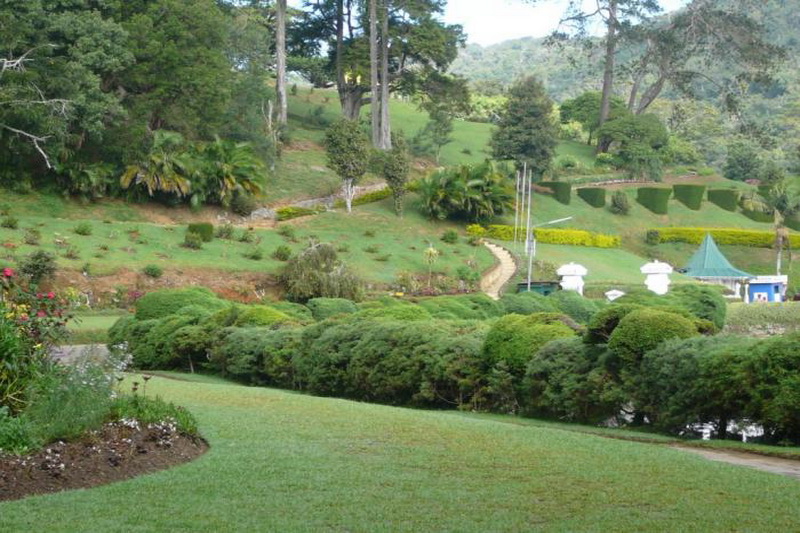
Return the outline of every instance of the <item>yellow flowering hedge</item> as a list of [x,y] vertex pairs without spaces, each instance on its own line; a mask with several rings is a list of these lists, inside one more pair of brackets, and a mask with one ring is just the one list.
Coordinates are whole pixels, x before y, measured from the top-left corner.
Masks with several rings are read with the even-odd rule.
[[[769,248],[773,246],[775,241],[775,234],[770,231],[749,230],[730,228],[704,228],[682,227],[671,227],[669,228],[655,228],[647,231],[647,242],[653,244],[672,242],[682,242],[694,244],[700,244],[707,233],[711,234],[717,244]],[[792,247],[800,247],[800,235],[793,233],[790,237]]]
[[[621,237],[613,235],[600,234],[582,230],[566,229],[552,229],[540,228],[534,230],[537,241],[541,243],[606,248],[618,248],[621,244]],[[509,225],[490,225],[486,230],[485,236],[496,239],[509,241],[514,239],[514,227]],[[518,236],[524,235],[525,228],[518,228]]]

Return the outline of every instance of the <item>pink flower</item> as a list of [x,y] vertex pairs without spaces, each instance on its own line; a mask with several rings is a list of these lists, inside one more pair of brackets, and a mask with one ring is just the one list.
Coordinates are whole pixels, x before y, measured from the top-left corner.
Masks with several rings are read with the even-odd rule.
[[48,292],[47,297],[49,299],[54,299],[55,297],[55,296],[54,292]]
[[9,268],[4,268],[3,271],[3,276],[7,278],[10,278],[14,276],[14,273],[13,269]]
[[46,312],[43,310],[39,310],[36,315],[38,318],[42,318],[46,316]]

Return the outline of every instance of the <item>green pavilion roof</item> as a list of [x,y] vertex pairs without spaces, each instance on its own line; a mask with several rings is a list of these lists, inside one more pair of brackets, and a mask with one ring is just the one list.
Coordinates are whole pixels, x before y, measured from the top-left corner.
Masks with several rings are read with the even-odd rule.
[[707,233],[700,247],[691,258],[685,268],[685,275],[697,278],[751,278],[755,276],[733,267],[730,263],[720,251],[710,234]]

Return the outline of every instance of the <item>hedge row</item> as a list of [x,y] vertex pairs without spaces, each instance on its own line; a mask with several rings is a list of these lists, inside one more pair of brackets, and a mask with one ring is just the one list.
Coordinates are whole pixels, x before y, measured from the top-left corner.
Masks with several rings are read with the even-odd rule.
[[606,189],[599,187],[585,187],[576,189],[577,195],[587,203],[593,207],[598,208],[604,207],[606,203]]
[[[594,233],[582,230],[538,228],[534,230],[537,241],[541,243],[550,244],[557,244],[605,248],[616,248],[621,246],[621,240],[620,236]],[[495,239],[509,241],[514,239],[514,227],[507,225],[489,225],[484,236]],[[518,228],[518,235],[524,235],[525,228]]]
[[547,188],[551,190],[556,200],[562,204],[569,205],[571,201],[571,195],[572,187],[570,183],[562,182],[545,181],[537,183],[539,186]]
[[276,219],[279,221],[284,221],[305,216],[317,215],[327,210],[324,206],[320,206],[313,208],[307,208],[301,207],[289,206],[276,209]]
[[681,185],[673,185],[674,197],[690,209],[695,210],[701,210],[703,198],[706,190],[706,186],[700,185],[683,184]]
[[[753,247],[770,248],[774,245],[775,239],[774,233],[769,231],[747,230],[728,228],[702,228],[680,227],[671,227],[669,228],[656,228],[647,230],[647,242],[653,244],[673,242],[683,242],[693,244],[700,244],[707,233],[711,234],[717,244],[746,246]],[[792,234],[790,238],[792,248],[800,246],[800,235]]]
[[766,212],[746,209],[742,209],[742,214],[748,218],[754,221],[764,223],[771,223],[774,221],[774,217],[773,213]]
[[[353,199],[352,205],[355,206],[363,205],[379,201],[388,198],[392,196],[392,192],[390,188],[386,187],[385,188],[373,191],[359,196]],[[342,208],[346,205],[344,199],[338,199],[334,204],[334,208]]]
[[731,212],[736,212],[738,208],[740,196],[739,190],[731,189],[709,189],[707,195],[708,201],[716,205],[721,208]]
[[668,202],[672,193],[672,189],[653,187],[643,187],[637,189],[637,202],[655,214],[668,214]]

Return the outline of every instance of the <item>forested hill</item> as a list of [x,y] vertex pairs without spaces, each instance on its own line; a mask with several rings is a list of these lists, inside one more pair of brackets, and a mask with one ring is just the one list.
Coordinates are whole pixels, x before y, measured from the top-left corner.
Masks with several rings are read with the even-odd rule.
[[[461,50],[458,57],[451,67],[451,71],[467,78],[478,91],[490,94],[509,85],[522,76],[534,75],[543,82],[551,97],[560,102],[589,90],[599,90],[601,81],[601,60],[599,56],[587,56],[586,52],[573,47],[562,49],[546,46],[543,38],[529,38],[511,40],[485,47],[473,43]],[[800,50],[800,0],[767,0],[755,9],[754,18],[765,25],[767,41],[787,48],[788,54],[787,61],[778,77],[784,85],[800,86],[800,76],[797,69]]]

